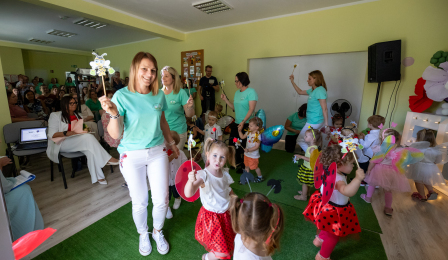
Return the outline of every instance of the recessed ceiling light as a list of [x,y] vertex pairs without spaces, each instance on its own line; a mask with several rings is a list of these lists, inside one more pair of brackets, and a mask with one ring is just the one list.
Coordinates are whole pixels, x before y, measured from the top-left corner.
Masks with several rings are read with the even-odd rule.
[[47,34],[58,36],[65,37],[71,37],[76,35],[78,34],[62,31],[53,29],[49,31],[47,31]]
[[221,0],[211,0],[213,1],[208,1],[196,4],[193,4],[193,8],[194,7],[203,12],[207,14],[211,14],[229,10],[233,9],[229,5]]
[[35,43],[39,43],[46,44],[52,43],[55,41],[49,41],[41,40],[33,38],[31,38],[28,40]]
[[92,20],[84,18],[81,18],[81,19],[74,22],[74,24],[82,25],[83,26],[92,28],[97,29],[107,26],[107,24]]

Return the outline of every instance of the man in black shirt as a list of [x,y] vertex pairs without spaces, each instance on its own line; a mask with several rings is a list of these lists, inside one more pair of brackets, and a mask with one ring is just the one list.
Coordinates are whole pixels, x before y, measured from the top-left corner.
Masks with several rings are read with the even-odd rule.
[[202,111],[201,116],[204,123],[205,125],[205,118],[204,113],[206,113],[208,109],[209,110],[214,111],[215,109],[215,91],[219,91],[218,81],[215,77],[211,75],[212,73],[212,66],[208,64],[205,68],[206,75],[200,79],[199,85],[198,88],[198,92],[200,96]]

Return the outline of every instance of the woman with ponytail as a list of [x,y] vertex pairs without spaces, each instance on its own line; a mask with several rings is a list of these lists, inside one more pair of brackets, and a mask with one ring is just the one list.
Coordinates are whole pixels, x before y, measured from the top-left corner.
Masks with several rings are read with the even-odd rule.
[[257,260],[272,260],[272,256],[275,251],[279,249],[280,241],[284,228],[284,215],[282,210],[278,204],[272,204],[265,195],[259,193],[253,192],[247,194],[243,199],[239,199],[235,194],[231,196],[229,212],[231,216],[233,229],[236,234],[235,241],[234,260],[250,259]]

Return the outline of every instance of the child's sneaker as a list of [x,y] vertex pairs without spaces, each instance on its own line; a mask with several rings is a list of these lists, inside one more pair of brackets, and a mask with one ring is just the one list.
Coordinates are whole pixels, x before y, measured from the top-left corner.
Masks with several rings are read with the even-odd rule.
[[366,186],[368,184],[364,181],[362,181],[360,185],[361,186]]
[[171,211],[170,207],[168,207],[166,215],[166,219],[170,219],[173,218],[173,215]]
[[263,176],[257,176],[254,181],[254,183],[258,183],[264,181],[264,180]]
[[384,214],[388,216],[392,216],[393,214],[393,209],[392,208],[384,207]]
[[437,193],[433,191],[428,194],[427,195],[427,200],[436,200],[438,196],[438,193]]
[[174,201],[173,209],[178,209],[180,206],[181,202],[181,198],[179,197],[180,198],[175,198],[175,203]]
[[139,251],[141,255],[146,256],[150,254],[152,250],[152,248],[149,237],[148,232],[145,233],[140,235],[139,240]]
[[321,247],[323,242],[323,240],[318,237],[320,236],[316,235],[314,241],[313,239],[313,244],[317,247]]
[[320,251],[319,251],[316,256],[315,259],[316,260],[332,260],[329,258],[325,258],[320,255]]
[[167,254],[169,250],[169,245],[165,238],[163,234],[163,231],[161,230],[157,232],[154,230],[153,229],[152,237],[156,242],[158,252],[163,255]]
[[370,204],[371,202],[371,198],[367,197],[367,195],[365,194],[361,194],[360,196],[365,202]]

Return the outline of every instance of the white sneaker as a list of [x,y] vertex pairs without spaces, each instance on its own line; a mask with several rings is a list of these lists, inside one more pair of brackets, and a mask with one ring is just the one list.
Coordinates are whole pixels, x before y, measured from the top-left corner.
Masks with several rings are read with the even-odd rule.
[[154,230],[153,229],[152,237],[156,242],[158,252],[163,255],[167,254],[169,250],[169,245],[165,238],[163,234],[163,232],[161,229],[158,233]]
[[179,197],[180,198],[176,198],[173,206],[173,209],[178,209],[181,203],[181,198]]
[[166,218],[169,219],[173,218],[173,215],[171,211],[170,207],[168,207],[166,215]]
[[149,233],[147,231],[145,234],[141,234],[139,238],[139,251],[141,255],[146,256],[150,254],[152,250],[152,248],[149,237]]

